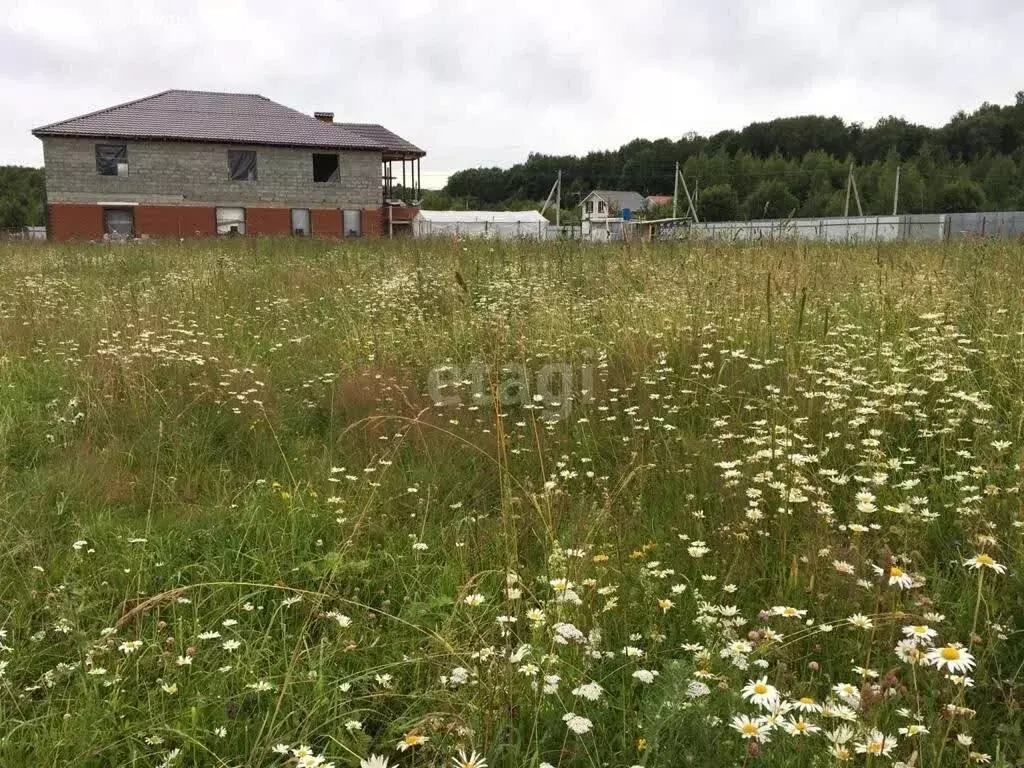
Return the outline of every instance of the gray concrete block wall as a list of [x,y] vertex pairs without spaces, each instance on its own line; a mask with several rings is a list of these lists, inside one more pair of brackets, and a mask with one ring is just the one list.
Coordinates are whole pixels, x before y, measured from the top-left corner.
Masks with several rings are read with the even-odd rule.
[[[368,208],[381,206],[381,153],[365,151],[339,151],[340,180],[336,183],[315,183],[312,176],[312,154],[334,151],[278,147],[163,141],[127,141],[129,176],[102,176],[96,170],[95,147],[97,143],[122,143],[88,138],[47,137],[43,139],[47,197],[50,203],[132,202],[167,205],[186,204],[249,207]],[[256,150],[257,156],[258,181],[233,181],[229,178],[227,154],[228,149]]]

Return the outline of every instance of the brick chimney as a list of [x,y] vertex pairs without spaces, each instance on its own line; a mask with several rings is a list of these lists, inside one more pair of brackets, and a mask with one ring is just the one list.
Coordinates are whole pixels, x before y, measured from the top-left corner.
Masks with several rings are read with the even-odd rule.
[[314,112],[314,117],[319,120],[328,123],[333,123],[334,119],[334,112],[319,112]]

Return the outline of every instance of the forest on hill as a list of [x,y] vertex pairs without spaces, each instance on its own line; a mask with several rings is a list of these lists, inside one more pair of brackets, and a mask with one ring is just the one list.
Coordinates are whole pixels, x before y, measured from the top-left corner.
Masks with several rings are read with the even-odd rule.
[[805,116],[774,119],[706,137],[690,133],[679,139],[634,140],[614,151],[596,151],[581,157],[531,154],[525,162],[506,168],[472,168],[453,174],[442,192],[428,194],[425,205],[434,208],[523,208],[545,199],[560,169],[563,175],[563,208],[570,209],[592,189],[632,190],[645,195],[672,195],[675,164],[679,162],[691,191],[698,193],[698,214],[705,220],[843,215],[848,174],[851,161],[865,215],[892,213],[897,167],[900,171],[899,213],[1001,210],[1024,209],[1024,90],[1011,105],[984,104],[972,113],[959,112],[946,124],[935,129],[895,117],[884,118],[870,128],[835,117]]

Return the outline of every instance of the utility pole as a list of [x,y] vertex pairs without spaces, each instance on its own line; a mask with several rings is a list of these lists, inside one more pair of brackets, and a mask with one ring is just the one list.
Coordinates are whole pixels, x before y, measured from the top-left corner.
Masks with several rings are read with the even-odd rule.
[[556,226],[560,226],[561,179],[563,173],[559,169],[556,180],[551,189],[546,199],[544,204],[540,210],[540,214],[543,215],[553,199],[556,201]]
[[859,216],[863,217],[863,211],[854,173],[855,162],[851,161],[849,170],[844,210],[844,217],[849,217],[849,211],[851,190],[857,206]]
[[851,192],[853,173],[853,162],[851,161],[850,167],[848,172],[848,176],[846,188],[844,211],[844,218],[849,216],[849,209],[851,196]]
[[677,187],[680,180],[688,203],[689,211],[694,223],[699,223],[699,218],[697,214],[693,200],[689,191],[685,177],[678,170],[678,162],[677,165]]
[[556,209],[556,227],[560,227],[561,194],[562,188],[562,172],[561,169],[558,171],[557,182]]
[[859,195],[859,191],[857,185],[855,177],[851,172],[851,179],[853,191],[858,211],[858,216],[863,217],[864,215]]
[[678,188],[679,184],[678,183],[680,171],[678,160],[675,164],[674,186],[673,199],[673,204],[672,215],[673,219],[677,218]]
[[900,184],[901,166],[898,164],[896,172],[893,207],[893,216],[898,215],[898,207]]

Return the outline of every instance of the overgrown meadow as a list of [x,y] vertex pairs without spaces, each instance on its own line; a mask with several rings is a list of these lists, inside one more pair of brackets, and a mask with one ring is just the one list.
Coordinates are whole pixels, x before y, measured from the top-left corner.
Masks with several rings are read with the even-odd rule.
[[589,248],[574,244],[255,240],[123,244],[0,246],[0,766],[425,767],[915,766],[1024,765],[1024,514],[1021,497],[1024,417],[1024,245],[988,242],[875,246],[675,244]]

